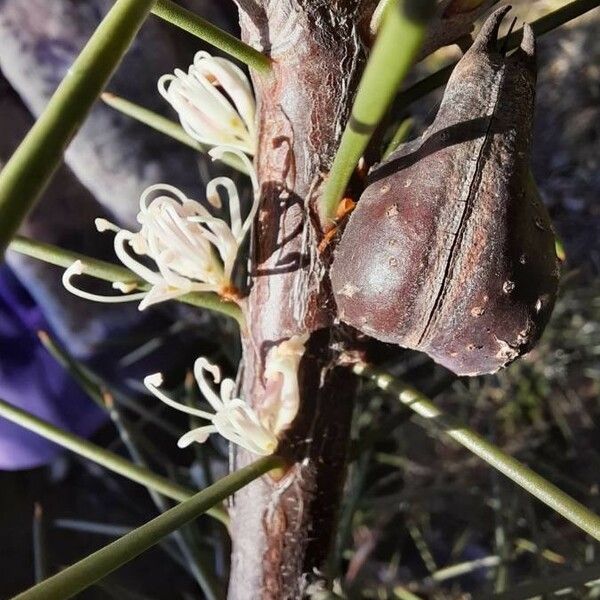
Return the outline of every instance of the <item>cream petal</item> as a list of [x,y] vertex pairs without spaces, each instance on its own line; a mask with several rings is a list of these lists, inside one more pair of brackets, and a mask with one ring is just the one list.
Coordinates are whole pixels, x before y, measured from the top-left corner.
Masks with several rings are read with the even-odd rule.
[[209,426],[205,426],[194,429],[186,433],[180,437],[177,443],[179,448],[185,448],[194,442],[198,443],[202,443],[206,442],[210,435],[217,432],[216,426],[210,425]]
[[144,384],[151,393],[167,405],[181,412],[191,415],[210,420],[212,420],[213,416],[205,411],[193,408],[175,401],[162,392],[159,387],[163,382],[162,373],[155,373],[144,378]]
[[105,303],[120,303],[140,300],[145,298],[147,293],[143,292],[139,293],[122,296],[107,296],[95,294],[81,290],[72,284],[71,279],[75,276],[84,274],[84,267],[82,262],[78,260],[74,262],[71,266],[64,271],[62,278],[62,284],[68,291],[77,296],[88,300]]
[[193,370],[195,378],[202,393],[206,399],[216,412],[223,409],[223,404],[220,398],[216,393],[206,379],[205,371],[211,374],[215,384],[219,384],[221,380],[221,373],[219,367],[211,363],[205,357],[200,357],[195,361]]

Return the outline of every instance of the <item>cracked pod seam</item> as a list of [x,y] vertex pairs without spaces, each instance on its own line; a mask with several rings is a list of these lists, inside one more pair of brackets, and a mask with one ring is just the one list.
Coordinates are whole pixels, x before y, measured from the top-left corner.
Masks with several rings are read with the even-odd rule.
[[497,47],[498,27],[510,7],[503,7],[492,14],[452,74],[435,121],[422,137],[399,148],[371,171],[368,186],[361,196],[337,248],[330,273],[340,320],[375,338],[425,352],[437,362],[462,376],[495,372],[531,349],[539,338],[551,314],[558,286],[558,270],[552,225],[531,178],[529,164],[536,75],[535,40],[531,28],[525,24],[521,46],[507,58]]

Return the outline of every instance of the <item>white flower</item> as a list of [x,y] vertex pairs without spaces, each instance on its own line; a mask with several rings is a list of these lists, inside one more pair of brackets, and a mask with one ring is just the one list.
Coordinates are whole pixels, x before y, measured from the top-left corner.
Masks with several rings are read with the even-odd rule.
[[[220,369],[202,357],[197,359],[194,365],[194,374],[200,389],[206,399],[214,410],[214,414],[178,403],[167,396],[158,388],[162,383],[162,376],[159,372],[144,378],[144,385],[157,397],[169,406],[186,413],[207,420],[210,424],[189,431],[178,440],[178,447],[183,448],[194,442],[204,443],[212,433],[218,433],[230,441],[258,455],[268,455],[274,452],[278,444],[276,436],[262,424],[254,410],[245,401],[234,396],[235,382],[228,378],[221,380]],[[211,374],[215,384],[220,384],[218,395],[206,379],[206,372]]]
[[195,55],[193,64],[189,68],[187,73],[179,69],[160,78],[158,82],[159,92],[172,106],[178,113],[182,126],[188,134],[199,142],[210,145],[232,145],[250,154],[254,154],[256,143],[255,117],[256,107],[250,83],[244,73],[233,63],[226,59],[212,56],[206,52],[201,51]]
[[298,379],[298,373],[299,365],[305,350],[305,344],[308,339],[308,333],[294,336],[270,349],[267,355],[264,374],[266,382],[266,397],[262,407],[261,414],[262,419],[276,435],[285,430],[292,422],[298,411],[300,400],[300,393]]
[[[78,260],[63,274],[63,283],[69,291],[84,298],[104,302],[120,302],[142,299],[139,309],[192,292],[215,292],[225,297],[233,295],[232,272],[240,246],[254,219],[258,205],[258,185],[249,160],[243,153],[234,148],[219,147],[211,150],[211,155],[217,158],[227,151],[238,155],[248,166],[254,189],[252,208],[242,223],[239,195],[234,182],[227,177],[218,177],[208,183],[206,191],[208,201],[215,207],[221,207],[217,188],[222,188],[227,192],[230,223],[214,216],[200,203],[190,199],[180,190],[170,185],[158,184],[147,188],[140,198],[140,210],[137,219],[141,225],[140,231],[136,233],[121,229],[104,219],[95,219],[98,231],[116,230],[114,244],[115,252],[123,264],[152,286],[150,291],[122,296],[102,296],[78,290],[71,282],[71,277],[84,273],[84,265]],[[130,248],[136,256],[146,255],[156,263],[157,271],[148,267],[130,253]],[[118,281],[112,285],[126,294],[136,286]]]

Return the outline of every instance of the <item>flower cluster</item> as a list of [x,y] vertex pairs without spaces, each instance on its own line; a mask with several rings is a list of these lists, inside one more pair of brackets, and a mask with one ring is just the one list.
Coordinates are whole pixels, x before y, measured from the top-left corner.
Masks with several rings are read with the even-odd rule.
[[[162,376],[159,372],[148,376],[143,380],[146,387],[158,398],[171,407],[191,415],[207,420],[211,423],[189,431],[178,440],[178,447],[183,448],[194,442],[204,443],[212,433],[218,433],[230,441],[258,455],[268,455],[274,452],[278,443],[277,438],[271,430],[262,424],[256,412],[243,400],[235,396],[235,382],[230,378],[221,379],[220,369],[202,357],[196,360],[194,367],[194,375],[201,391],[215,412],[213,413],[186,406],[171,399],[158,388],[162,383]],[[214,384],[219,385],[218,395],[207,379],[207,374],[211,374]]]
[[[78,260],[63,274],[63,283],[68,290],[81,297],[102,302],[120,302],[141,299],[140,311],[153,304],[194,292],[215,292],[225,297],[231,297],[233,288],[231,278],[238,250],[253,221],[258,205],[257,182],[255,176],[251,174],[254,190],[252,208],[242,222],[239,194],[233,181],[226,177],[218,177],[208,183],[206,193],[209,203],[217,208],[221,206],[218,188],[224,189],[228,193],[229,223],[212,215],[207,208],[198,202],[190,199],[180,189],[162,183],[149,187],[141,196],[138,217],[142,229],[135,233],[120,228],[104,219],[96,219],[96,226],[99,231],[116,231],[114,250],[122,263],[151,286],[150,291],[122,296],[103,296],[86,292],[75,287],[71,281],[72,276],[83,274],[83,266]],[[240,157],[252,172],[252,166],[248,158],[237,149],[221,147],[211,150],[212,157],[219,157],[226,152],[232,152]],[[130,253],[130,249],[135,255],[150,257],[158,269],[153,270]],[[113,286],[126,294],[135,286],[118,281]]]
[[[278,437],[291,423],[298,411],[299,401],[298,373],[300,361],[303,356],[308,335],[294,336],[273,347],[268,353],[265,366],[266,394],[259,414],[246,402],[235,395],[235,382],[231,379],[222,379],[220,369],[202,357],[197,359],[194,365],[194,376],[202,393],[215,412],[211,413],[184,405],[172,399],[159,389],[162,384],[162,374],[156,373],[148,376],[143,380],[146,387],[158,398],[171,407],[191,415],[207,420],[211,424],[201,426],[186,433],[178,440],[178,446],[183,448],[194,442],[204,443],[212,433],[218,433],[230,441],[256,454],[263,455],[273,454],[278,444]],[[213,383],[219,386],[219,394],[207,380],[207,374],[212,375]]]
[[[189,198],[177,188],[164,184],[151,185],[141,196],[138,217],[141,229],[136,233],[121,229],[105,219],[96,219],[96,226],[99,231],[116,231],[114,245],[116,254],[124,265],[150,285],[150,291],[130,294],[137,285],[124,282],[114,282],[112,286],[127,295],[104,296],[83,291],[73,285],[72,278],[85,272],[84,263],[77,261],[63,274],[63,284],[70,292],[87,299],[111,303],[140,300],[140,310],[159,302],[194,292],[215,292],[226,298],[235,299],[236,293],[231,281],[233,269],[240,246],[253,221],[258,205],[258,185],[253,166],[246,154],[253,154],[256,145],[255,104],[250,83],[242,71],[230,61],[212,56],[205,52],[198,52],[187,74],[180,70],[159,79],[158,90],[176,108],[186,132],[200,142],[216,146],[208,152],[214,158],[221,158],[224,153],[233,153],[250,176],[253,187],[253,202],[246,219],[242,221],[239,194],[233,181],[226,177],[217,177],[208,183],[206,191],[207,200],[215,208],[221,208],[219,187],[228,194],[229,222],[215,216],[203,205]],[[147,257],[155,263],[156,269],[150,268],[145,260],[136,257]]]
[[210,145],[226,145],[233,146],[249,154],[254,154],[256,143],[255,116],[256,108],[251,86],[246,76],[235,64],[226,59],[212,56],[206,52],[201,51],[196,54],[193,63],[186,72],[176,68],[173,74],[166,74],[159,79],[158,88],[160,93],[178,113],[182,126],[189,135],[199,142]]

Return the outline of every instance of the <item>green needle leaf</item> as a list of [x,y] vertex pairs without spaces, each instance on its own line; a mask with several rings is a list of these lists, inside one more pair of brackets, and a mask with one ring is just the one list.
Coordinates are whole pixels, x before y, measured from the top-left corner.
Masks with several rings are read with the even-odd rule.
[[[180,501],[186,500],[192,496],[193,491],[169,480],[146,469],[138,466],[114,453],[104,449],[85,439],[63,430],[35,416],[0,399],[0,416],[90,460],[110,470],[156,491],[167,497]],[[228,517],[223,509],[213,509],[207,512],[212,516],[226,525],[228,524]]]
[[395,379],[386,373],[360,362],[353,367],[355,373],[371,380],[381,389],[390,393],[397,397],[401,403],[422,417],[431,421],[436,427],[541,501],[594,538],[600,541],[600,517],[542,477],[463,424],[450,418],[425,396],[417,390]]
[[576,571],[574,566],[570,566],[563,572],[555,576],[545,576],[532,582],[519,585],[513,585],[509,591],[492,595],[490,600],[520,600],[534,598],[568,598],[568,594],[573,598],[577,598],[577,594],[584,587],[589,589],[589,596],[583,592],[583,597],[594,598],[592,591],[597,588],[600,577],[600,567],[596,564]]
[[383,22],[358,88],[350,119],[344,132],[320,201],[321,218],[326,222],[334,219],[339,202],[342,197],[353,172],[376,128],[392,102],[401,84],[414,62],[424,40],[428,19],[436,4],[430,0],[396,0],[387,7]]
[[[536,36],[541,36],[578,17],[595,8],[600,6],[600,0],[576,0],[539,18],[530,24]],[[453,63],[439,70],[418,82],[399,94],[394,103],[393,111],[395,115],[399,115],[414,101],[426,95],[446,83],[457,63]],[[499,38],[498,47],[502,47],[506,41],[508,51],[518,47],[522,36],[522,29],[512,32],[507,38]]]
[[284,466],[284,460],[276,456],[267,456],[223,478],[211,486],[105,547],[19,595],[15,596],[13,600],[65,600],[72,597],[145,551],[174,531],[205,512],[210,508],[254,480],[271,470]]
[[407,139],[410,134],[414,124],[414,119],[408,118],[401,122],[382,155],[382,160],[384,160],[391,154]]
[[161,115],[112,93],[108,92],[103,92],[101,96],[102,101],[116,110],[150,127],[155,130],[168,136],[182,143],[199,152],[205,153],[209,148],[198,142],[186,133],[181,125]]
[[[130,101],[111,93],[106,92],[101,95],[101,99],[108,105],[120,112],[184,144],[201,153],[206,153],[210,150],[210,146],[203,145],[195,140],[189,135],[185,131],[181,125],[163,116]],[[226,152],[220,159],[224,163],[241,172],[248,175],[248,170],[243,162],[235,155]]]
[[198,15],[178,5],[170,0],[157,0],[156,4],[152,11],[158,17],[209,43],[224,52],[262,73],[268,73],[271,69],[271,60],[260,52],[233,36],[215,26]]
[[64,151],[84,120],[92,105],[114,71],[153,6],[155,0],[117,0],[77,58],[54,94],[45,110],[0,173],[0,257],[26,214],[43,191],[60,162]]
[[[76,260],[80,260],[83,264],[85,274],[110,282],[120,282],[135,284],[139,290],[150,290],[149,284],[124,267],[61,248],[54,245],[34,240],[24,236],[16,235],[8,248],[14,251],[60,267],[67,268],[73,264]],[[198,307],[215,311],[235,319],[243,327],[244,321],[242,313],[238,305],[233,302],[223,300],[218,294],[194,292],[185,295],[178,298],[179,301]]]
[[[45,331],[39,331],[38,336],[43,345],[58,362],[66,369],[85,392],[103,409],[107,411],[120,436],[122,441],[134,463],[141,468],[149,469],[149,465],[144,456],[138,447],[135,435],[128,420],[123,417],[118,407],[114,402],[111,392],[105,384],[94,379],[84,366],[76,361],[54,340]],[[208,567],[209,561],[205,561],[199,548],[193,547],[186,539],[183,532],[175,532],[174,536],[175,542],[180,549],[204,594],[208,600],[217,600],[222,595],[220,591],[217,578]],[[170,507],[165,499],[152,488],[147,488],[151,498],[160,512],[165,512]],[[223,506],[215,506],[212,510],[220,510],[223,515],[228,514]],[[168,545],[165,549],[169,552]]]

